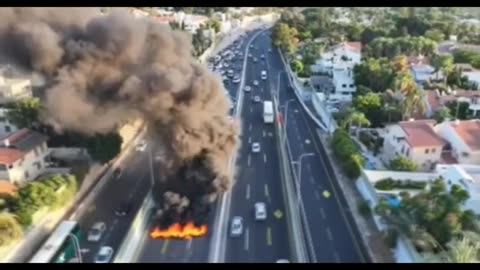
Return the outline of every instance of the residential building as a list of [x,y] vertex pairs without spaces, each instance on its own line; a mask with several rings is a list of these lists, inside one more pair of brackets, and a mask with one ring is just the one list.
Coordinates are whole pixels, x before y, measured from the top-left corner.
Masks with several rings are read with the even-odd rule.
[[31,80],[26,78],[11,78],[7,77],[6,78],[4,74],[0,74],[0,104],[4,104],[9,103],[16,100],[27,97],[32,97],[32,89]]
[[360,63],[361,59],[361,43],[357,42],[343,42],[325,53],[316,61],[315,65],[311,65],[311,71],[316,75],[326,75],[331,76],[331,80],[333,85],[333,91],[328,93],[330,98],[346,99],[351,100],[353,94],[356,90],[353,73],[353,69],[355,65]]
[[43,173],[46,167],[45,160],[48,154],[47,137],[37,132],[27,129],[21,129],[0,139],[0,179],[8,181],[13,184],[21,184],[27,181],[33,180]]
[[435,131],[434,128],[436,121],[432,120],[413,120],[409,121],[404,121],[386,127],[383,148],[382,158],[384,162],[388,163],[398,156],[402,156],[411,160],[418,166],[419,170],[426,171],[433,169],[435,165],[441,161],[442,150],[446,143]]
[[9,109],[0,107],[0,137],[4,136],[13,132],[15,132],[19,129],[16,126],[7,119],[6,115]]
[[182,21],[184,26],[185,31],[187,31],[191,33],[196,33],[197,29],[202,25],[206,24],[206,23],[209,19],[205,16],[189,14],[184,14]]
[[456,159],[461,164],[480,164],[480,120],[476,119],[477,120],[468,120],[462,121],[458,120],[452,121],[445,121],[435,127],[438,135],[448,142],[448,148],[451,152],[452,157]]
[[422,85],[426,82],[429,81],[442,80],[444,75],[440,72],[442,71],[435,72],[435,70],[431,65],[425,64],[419,63],[421,64],[412,64],[410,68],[413,76],[418,85]]
[[437,90],[426,91],[425,99],[426,97],[426,113],[428,117],[433,117],[434,113],[444,107],[451,102],[465,102],[469,103],[469,109],[471,113],[474,117],[480,117],[480,92],[473,90],[457,90],[446,92],[441,92]]

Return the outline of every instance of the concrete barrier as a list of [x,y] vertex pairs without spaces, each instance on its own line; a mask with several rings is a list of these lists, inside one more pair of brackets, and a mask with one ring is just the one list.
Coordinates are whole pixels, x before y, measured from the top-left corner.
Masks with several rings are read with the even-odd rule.
[[117,252],[115,257],[112,263],[128,263],[135,262],[141,249],[137,247],[139,247],[145,238],[149,235],[148,227],[151,215],[151,211],[155,204],[151,192],[149,192],[144,201],[133,221],[128,232],[124,238],[120,247]]
[[[285,149],[283,143],[283,135],[282,129],[278,121],[274,121],[276,130],[276,137],[277,147],[279,154],[279,161],[281,169],[280,171],[282,186],[282,191],[284,196],[285,204],[286,217],[288,217],[287,224],[288,231],[290,238],[291,248],[291,252],[294,256],[293,262],[304,263],[309,263],[303,239],[305,239],[303,233],[300,216],[298,209],[295,205],[296,197],[292,185],[293,182],[291,178],[292,174],[290,167],[290,163],[285,153]],[[273,99],[276,119],[279,119],[278,103],[274,94]]]

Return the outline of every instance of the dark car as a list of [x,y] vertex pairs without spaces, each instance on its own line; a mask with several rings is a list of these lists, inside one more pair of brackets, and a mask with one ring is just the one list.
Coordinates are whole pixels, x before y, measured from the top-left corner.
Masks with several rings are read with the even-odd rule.
[[130,213],[132,209],[132,205],[129,203],[122,203],[118,209],[115,212],[116,215],[121,217],[125,216],[129,213]]

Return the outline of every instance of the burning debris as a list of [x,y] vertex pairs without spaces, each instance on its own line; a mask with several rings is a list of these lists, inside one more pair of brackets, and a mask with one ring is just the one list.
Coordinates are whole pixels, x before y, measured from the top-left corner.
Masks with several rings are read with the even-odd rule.
[[192,222],[190,222],[183,226],[179,223],[176,223],[163,230],[159,228],[155,228],[151,233],[150,236],[155,239],[167,238],[171,238],[186,239],[188,240],[206,235],[207,231],[207,226],[205,225],[198,227]]
[[153,238],[173,235],[163,232],[180,231],[172,237],[192,237],[206,233],[205,219],[217,195],[229,189],[231,180],[228,171],[228,160],[236,149],[239,130],[228,118],[229,102],[223,94],[223,84],[191,57],[191,41],[187,34],[171,30],[168,26],[146,19],[135,19],[122,9],[104,17],[95,9],[29,8],[0,8],[0,59],[45,75],[49,86],[46,92],[43,121],[52,126],[58,131],[69,130],[91,135],[111,132],[132,117],[141,117],[147,122],[151,137],[165,146],[168,160],[166,179],[158,188],[161,192],[157,199],[161,204],[162,217],[159,221],[160,228],[151,233]]

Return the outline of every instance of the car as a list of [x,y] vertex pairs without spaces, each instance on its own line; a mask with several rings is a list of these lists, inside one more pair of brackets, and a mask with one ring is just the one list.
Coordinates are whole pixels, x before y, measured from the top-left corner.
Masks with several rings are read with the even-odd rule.
[[96,222],[92,227],[89,232],[88,235],[87,240],[91,242],[98,242],[101,238],[106,230],[106,224],[103,222]]
[[278,263],[290,263],[290,261],[286,259],[279,259],[275,262]]
[[245,85],[244,91],[246,92],[250,92],[251,91],[251,87],[247,85],[246,87]]
[[327,111],[329,111],[331,113],[338,113],[339,111],[339,109],[334,107],[327,107]]
[[260,143],[256,142],[252,143],[252,152],[255,153],[259,153],[261,150]]
[[267,215],[266,204],[262,202],[257,202],[256,204],[255,202],[254,208],[255,220],[258,221],[262,221],[267,219]]
[[259,57],[262,59],[266,58],[265,57],[265,55],[263,54]]
[[259,96],[255,96],[253,100],[254,100],[254,102],[258,103],[258,102],[262,101],[261,100]]
[[229,65],[226,61],[224,64],[223,62],[223,67],[229,67]]
[[257,62],[257,58],[255,56],[253,59],[254,62]]
[[233,79],[233,83],[239,83],[240,82],[240,78],[238,77],[236,77]]
[[220,70],[220,74],[223,75],[224,75],[226,71],[224,70]]
[[269,50],[267,51],[271,53],[273,51],[271,49],[267,49]]
[[253,49],[255,47],[253,45],[249,45],[251,46],[249,47]]
[[136,146],[136,150],[142,152],[144,152],[146,150],[147,144],[145,140],[142,140],[138,142]]
[[231,223],[230,235],[233,237],[238,237],[242,235],[243,233],[243,218],[239,216],[234,216]]
[[208,63],[208,69],[211,70],[214,68],[214,65],[210,63],[209,65]]
[[94,259],[95,263],[110,263],[111,259],[112,259],[114,251],[112,247],[108,246],[102,246],[97,254]]
[[131,210],[132,209],[132,205],[129,203],[122,203],[119,208],[115,211],[115,214],[120,217],[126,216]]
[[227,81],[229,78],[225,75],[222,77],[223,81]]
[[253,85],[258,86],[259,82],[256,80],[254,80],[253,83]]
[[251,58],[252,56],[251,52],[249,55],[248,53],[248,57]]

